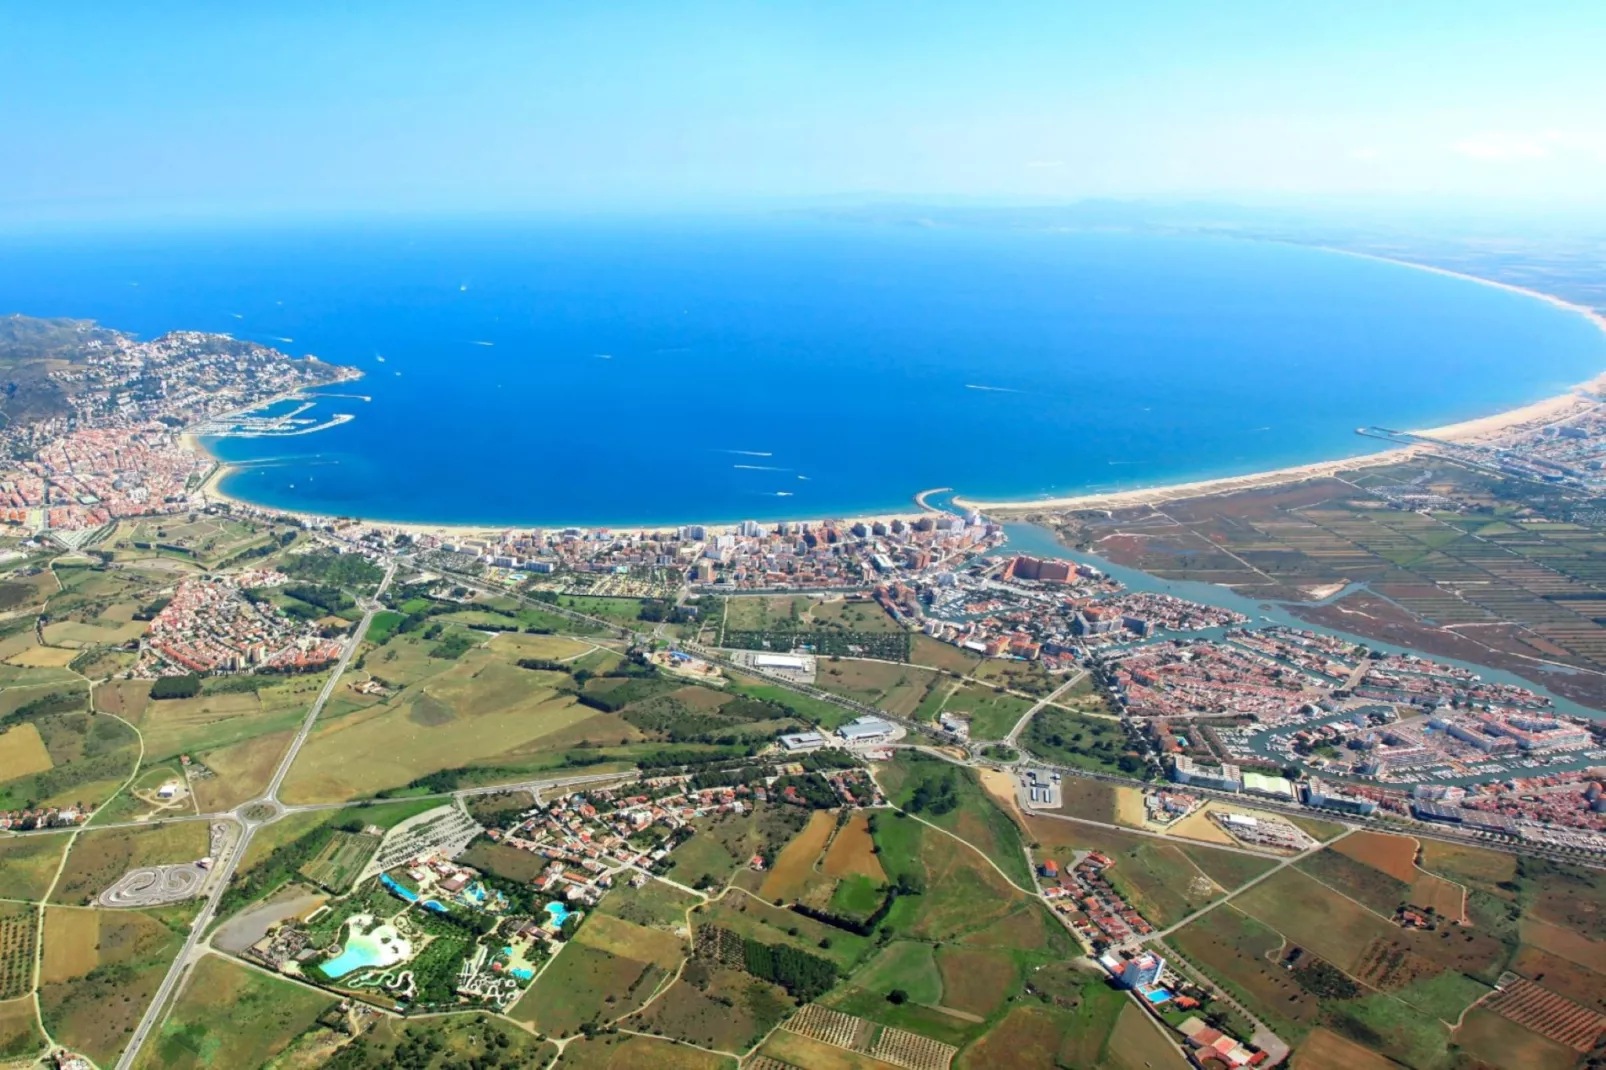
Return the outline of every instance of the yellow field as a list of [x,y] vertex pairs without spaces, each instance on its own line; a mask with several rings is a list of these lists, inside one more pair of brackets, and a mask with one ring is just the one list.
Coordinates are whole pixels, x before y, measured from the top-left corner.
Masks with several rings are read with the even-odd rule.
[[61,982],[85,975],[98,964],[99,916],[97,912],[56,907],[46,907],[43,935],[43,950],[40,979],[45,984]]
[[1114,786],[1115,810],[1116,823],[1135,828],[1150,828],[1144,803],[1143,790],[1125,785]]
[[0,639],[0,660],[6,660],[37,645],[33,631],[29,629]]
[[[123,602],[110,605],[103,611],[97,619],[99,623],[108,625],[133,623],[133,615],[139,610],[140,606],[137,602]],[[143,628],[145,622],[140,622]]]
[[100,644],[117,645],[144,635],[147,626],[145,622],[133,622],[101,624],[72,621],[60,621],[44,625],[43,636],[46,642],[53,645],[68,644],[83,646]]
[[1319,1027],[1313,1031],[1297,1049],[1290,1064],[1296,1070],[1394,1070],[1398,1064],[1329,1030]]
[[456,672],[444,674],[421,690],[319,726],[303,748],[285,783],[283,798],[296,803],[344,801],[407,783],[428,773],[475,763],[484,764],[542,738],[552,736],[593,716],[597,712],[577,704],[572,696],[559,696],[553,688],[531,687],[528,672],[504,666],[494,666],[520,675],[475,689],[469,679],[446,680]]
[[[7,1002],[0,1002],[0,1051],[11,1051],[25,1056],[44,1047],[44,1039],[38,1032],[35,1021],[35,1010],[33,1001],[29,996]],[[30,1060],[20,1065],[33,1065]]]
[[148,755],[159,756],[224,748],[258,735],[292,728],[304,706],[294,703],[268,708],[263,700],[278,689],[263,691],[263,698],[252,692],[202,695],[186,699],[150,700],[134,720],[143,735]]
[[1523,918],[1519,924],[1519,931],[1523,942],[1599,973],[1606,973],[1606,943],[1596,942],[1574,931],[1554,925],[1536,918]]
[[8,663],[22,667],[37,668],[66,668],[78,655],[79,651],[55,647],[31,646],[6,659]]
[[760,889],[760,895],[767,901],[795,899],[802,892],[812,875],[814,863],[830,838],[834,827],[834,818],[830,812],[821,810],[812,813],[808,824],[780,852]]
[[258,795],[264,790],[294,734],[291,730],[261,736],[199,755],[200,762],[214,772],[215,776],[194,780],[193,785],[197,802],[203,813],[228,810]]
[[25,722],[0,733],[0,778],[13,779],[50,769],[53,763],[36,726],[31,722]]
[[6,889],[3,894],[7,898],[29,900],[42,898],[53,879],[70,837],[64,834],[0,837],[0,888]]
[[886,875],[875,852],[875,846],[868,828],[868,812],[858,810],[838,832],[824,858],[823,865],[826,874],[833,877],[864,876],[878,883],[885,883]]
[[141,713],[139,723],[143,731],[157,731],[168,727],[211,723],[228,718],[248,715],[260,712],[261,704],[254,692],[197,695],[191,698],[151,700]]
[[148,697],[153,681],[147,680],[114,680],[98,685],[95,690],[95,708],[99,711],[115,714],[136,722],[141,719],[148,702]]
[[1178,1050],[1161,1027],[1145,1012],[1135,1004],[1129,1002],[1122,1010],[1111,1033],[1108,1046],[1116,1065],[1131,1070],[1167,1070],[1188,1070],[1191,1064]]
[[608,915],[594,914],[586,919],[575,939],[581,944],[622,957],[657,964],[667,972],[673,972],[688,952],[684,942],[673,934],[659,929],[648,928]]

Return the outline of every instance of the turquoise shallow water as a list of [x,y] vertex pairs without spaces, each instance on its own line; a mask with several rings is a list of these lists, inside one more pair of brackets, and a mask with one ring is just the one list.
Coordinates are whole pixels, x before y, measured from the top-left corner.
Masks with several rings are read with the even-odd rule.
[[147,335],[178,327],[222,331],[363,368],[366,378],[339,391],[373,399],[324,398],[315,414],[354,413],[354,421],[310,436],[216,442],[219,455],[242,464],[224,489],[264,505],[385,519],[524,524],[610,524],[840,515],[903,507],[916,490],[947,485],[977,499],[1026,498],[1238,473],[1374,451],[1383,444],[1354,435],[1358,425],[1431,426],[1537,400],[1606,369],[1606,338],[1580,317],[1523,296],[1404,267],[1305,248],[1193,237],[896,227],[759,218],[729,219],[331,223],[300,227],[20,237],[0,247],[0,310],[90,317]]

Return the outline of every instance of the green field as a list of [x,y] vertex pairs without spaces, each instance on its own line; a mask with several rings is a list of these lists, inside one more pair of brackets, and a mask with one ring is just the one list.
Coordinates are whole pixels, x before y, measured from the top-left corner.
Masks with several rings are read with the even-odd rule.
[[0,836],[0,887],[5,889],[5,898],[39,900],[45,895],[71,838],[67,833],[49,833],[24,836]]
[[379,848],[380,837],[366,834],[336,831],[315,857],[300,868],[299,873],[310,881],[334,893],[344,892]]
[[903,752],[896,760],[877,766],[877,779],[890,801],[945,829],[978,849],[1004,871],[1020,888],[1034,887],[1018,825],[994,803],[978,782],[974,771],[914,752]]
[[830,730],[857,717],[858,713],[827,701],[796,693],[778,685],[765,683],[738,675],[732,675],[728,686],[731,691],[754,698],[779,704],[786,707],[803,720]]
[[1021,747],[1033,754],[1061,765],[1098,772],[1130,776],[1143,776],[1146,768],[1131,746],[1119,721],[1049,706],[1039,710],[1020,737]]
[[335,1005],[333,997],[246,968],[218,955],[207,955],[195,968],[159,1032],[150,1039],[136,1061],[135,1067],[168,1070],[223,1066],[256,1067],[268,1062],[314,1026],[319,1017]]
[[55,1041],[84,1052],[101,1065],[112,1065],[143,1013],[186,935],[195,908],[191,905],[150,910],[85,911],[56,907],[46,909],[39,1003],[45,1026]]
[[1006,737],[1020,719],[1033,705],[1033,701],[1005,692],[1002,688],[970,683],[966,683],[950,694],[941,711],[970,718],[972,738],[978,740],[1000,740]]
[[316,1050],[308,1044],[309,1058],[289,1060],[281,1065],[288,1067],[318,1066],[341,1070],[392,1070],[401,1066],[413,1070],[457,1070],[471,1066],[540,1070],[550,1065],[556,1053],[555,1045],[539,1040],[512,1023],[487,1014],[439,1015],[421,1023],[382,1017],[371,1029],[341,1048],[337,1059],[313,1058]]

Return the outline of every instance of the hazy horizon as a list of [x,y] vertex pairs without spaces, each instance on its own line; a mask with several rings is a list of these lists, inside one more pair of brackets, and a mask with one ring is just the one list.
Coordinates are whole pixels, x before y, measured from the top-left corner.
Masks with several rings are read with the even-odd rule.
[[1062,204],[1092,199],[1345,207],[1360,211],[1606,213],[1606,123],[1594,105],[1606,96],[1606,7],[1578,4],[1359,3],[1320,13],[1261,0],[1207,9],[1172,3],[1128,9],[1032,2],[995,12],[960,4],[626,4],[600,8],[477,2],[439,9],[417,4],[279,5],[270,10],[224,10],[201,4],[8,7],[0,16],[0,141],[10,150],[0,176],[0,222],[105,221],[357,213],[644,212],[772,209],[831,201]]

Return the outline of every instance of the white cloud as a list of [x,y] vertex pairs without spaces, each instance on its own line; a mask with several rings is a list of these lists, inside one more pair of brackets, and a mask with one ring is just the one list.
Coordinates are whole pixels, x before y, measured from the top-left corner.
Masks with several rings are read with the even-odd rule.
[[1507,131],[1487,131],[1476,134],[1457,143],[1454,148],[1460,155],[1476,160],[1498,162],[1544,160],[1560,155],[1581,152],[1600,156],[1606,152],[1606,137],[1561,130],[1547,130],[1535,133],[1522,133]]

